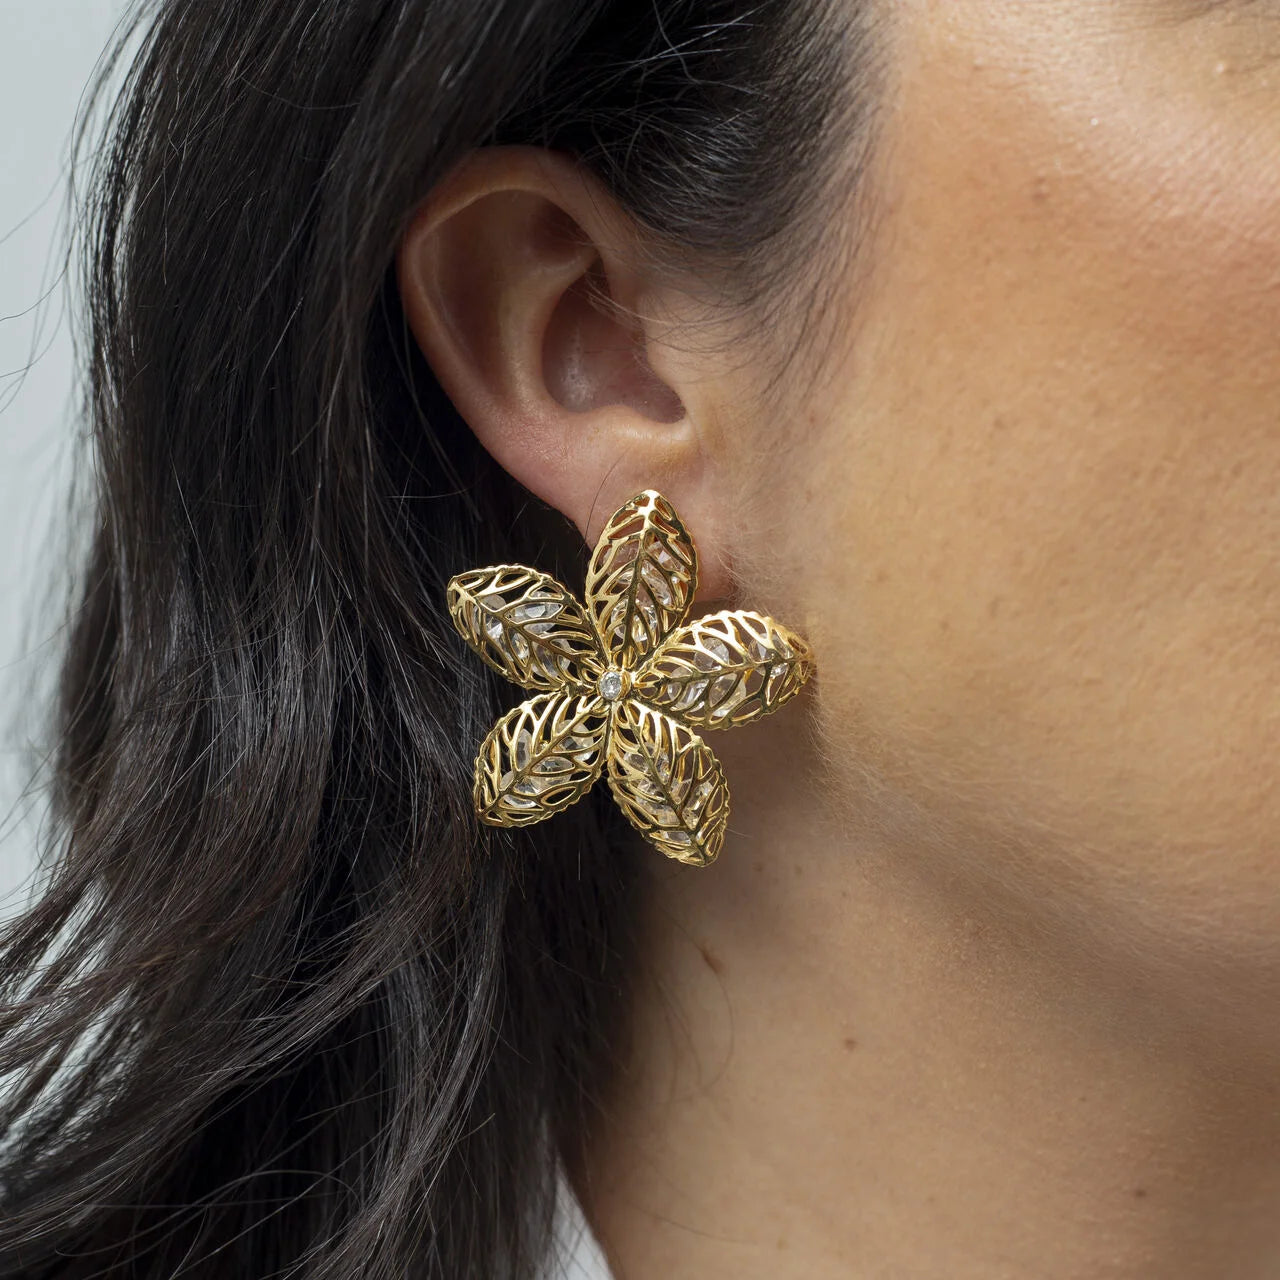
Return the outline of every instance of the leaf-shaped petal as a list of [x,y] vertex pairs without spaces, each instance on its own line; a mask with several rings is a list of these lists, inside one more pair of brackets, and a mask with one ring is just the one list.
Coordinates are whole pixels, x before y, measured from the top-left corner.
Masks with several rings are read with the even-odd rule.
[[723,842],[729,814],[729,794],[723,772],[713,752],[696,733],[668,716],[631,698],[616,705],[608,749],[608,779],[611,791],[631,823],[664,854],[690,865],[705,866],[716,858]]
[[650,489],[630,500],[612,516],[602,533],[591,560],[586,581],[587,608],[605,651],[619,667],[633,668],[683,621],[696,590],[697,556],[691,537],[668,501]]
[[475,764],[474,797],[478,814],[487,825],[514,827],[532,825],[572,805],[584,795],[601,775],[609,733],[609,718],[605,702],[598,697],[557,694],[546,694],[526,701],[499,720],[482,745]]
[[815,670],[814,658],[806,641],[771,618],[754,612],[733,610],[707,615],[677,630],[663,644],[634,679],[635,696],[689,724],[702,728],[724,728],[747,723],[771,712],[793,697]]
[[584,689],[594,686],[604,668],[594,631],[582,608],[565,587],[548,575],[520,565],[502,565],[458,574],[448,583],[447,604],[455,627],[486,663],[516,684],[528,689]]

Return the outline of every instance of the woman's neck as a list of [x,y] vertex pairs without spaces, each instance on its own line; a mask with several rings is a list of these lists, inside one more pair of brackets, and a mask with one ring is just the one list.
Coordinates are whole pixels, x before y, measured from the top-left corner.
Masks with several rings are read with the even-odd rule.
[[735,799],[735,831],[720,864],[699,874],[658,872],[646,926],[645,968],[638,978],[628,1057],[578,1183],[589,1216],[622,1280],[909,1277],[913,1280],[989,1280],[1005,1276],[1251,1280],[1280,1273],[1280,1091],[1264,1068],[1203,1040],[1095,949],[1033,930],[961,889],[901,872],[912,860],[884,843],[833,831],[830,820],[790,811],[764,776]]

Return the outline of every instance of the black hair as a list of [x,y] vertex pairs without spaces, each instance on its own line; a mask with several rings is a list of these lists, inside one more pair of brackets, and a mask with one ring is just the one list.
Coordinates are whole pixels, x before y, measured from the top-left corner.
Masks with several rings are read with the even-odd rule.
[[777,298],[816,243],[821,191],[866,153],[871,38],[857,0],[155,0],[121,38],[129,60],[84,208],[89,408],[96,481],[95,529],[63,670],[54,784],[57,849],[42,896],[5,930],[0,960],[1,1277],[532,1277],[546,1251],[557,1167],[575,1167],[618,1050],[641,882],[637,849],[603,790],[543,827],[502,833],[478,825],[469,797],[475,746],[516,694],[471,658],[447,621],[444,584],[454,572],[504,560],[540,564],[576,586],[581,552],[565,526],[492,464],[446,399],[407,332],[392,274],[394,250],[418,201],[470,149],[515,142],[561,149],[595,170],[664,257],[732,280],[745,308]]

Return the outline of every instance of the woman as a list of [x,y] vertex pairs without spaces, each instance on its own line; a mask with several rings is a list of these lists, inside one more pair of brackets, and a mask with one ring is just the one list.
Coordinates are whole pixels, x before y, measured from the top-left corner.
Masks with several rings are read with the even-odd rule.
[[[96,537],[65,671],[56,787],[61,843],[43,898],[7,934],[3,1064],[9,1075],[0,1274],[29,1277],[535,1277],[547,1265],[558,1185],[573,1191],[618,1277],[1265,1277],[1280,1274],[1280,1018],[1280,426],[1280,14],[1248,0],[397,0],[233,0],[214,6],[160,0],[142,20],[89,205],[91,404],[99,480]],[[472,763],[490,725],[520,697],[465,646],[448,616],[448,580],[485,564],[528,564],[579,590],[588,553],[612,512],[646,489],[670,500],[702,558],[695,613],[741,605],[779,618],[812,646],[817,676],[778,716],[714,738],[734,802],[722,853],[709,867],[682,867],[640,840],[603,786],[537,826],[489,827],[472,803]]]

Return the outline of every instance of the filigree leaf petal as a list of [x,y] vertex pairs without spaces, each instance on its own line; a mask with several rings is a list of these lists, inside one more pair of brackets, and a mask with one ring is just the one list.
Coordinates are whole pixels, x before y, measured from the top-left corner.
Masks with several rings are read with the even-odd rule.
[[647,490],[629,501],[613,515],[605,527],[593,553],[586,580],[587,609],[605,651],[619,667],[632,668],[655,649],[684,618],[697,588],[697,556],[691,537],[668,501],[655,491]]
[[795,695],[814,672],[814,657],[806,641],[771,618],[750,611],[732,610],[709,614],[682,627],[668,637],[635,678],[635,695],[646,703],[698,728],[724,728],[748,723],[774,711]]
[[596,695],[545,694],[526,701],[501,718],[484,740],[475,764],[474,794],[477,811],[486,824],[505,827],[528,826],[545,819],[577,802],[601,776],[609,733],[609,718],[606,704]]
[[616,705],[608,748],[608,782],[613,795],[632,824],[665,855],[691,865],[704,866],[715,860],[723,843],[729,812],[729,794],[723,772],[713,752],[695,732],[668,716],[631,698]]
[[501,565],[458,574],[448,584],[447,597],[449,612],[457,630],[486,663],[514,683],[531,690],[574,689],[593,687],[604,668],[597,639],[589,620],[570,592],[553,577],[525,566]]

